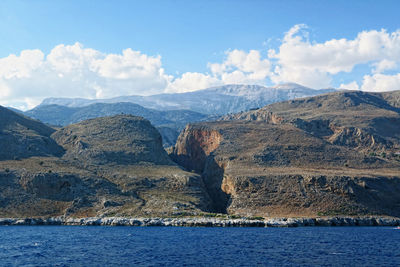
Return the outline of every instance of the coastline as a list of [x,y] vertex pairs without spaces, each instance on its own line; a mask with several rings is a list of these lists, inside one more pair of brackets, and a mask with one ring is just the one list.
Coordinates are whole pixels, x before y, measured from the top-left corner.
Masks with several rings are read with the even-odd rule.
[[138,218],[116,217],[107,217],[69,218],[61,217],[39,218],[0,218],[0,226],[47,225],[85,226],[156,226],[197,227],[298,227],[321,226],[400,226],[400,218],[390,217],[374,217],[326,217],[304,218],[268,218],[264,220],[252,220],[244,218],[238,219],[226,219],[202,217],[192,218]]

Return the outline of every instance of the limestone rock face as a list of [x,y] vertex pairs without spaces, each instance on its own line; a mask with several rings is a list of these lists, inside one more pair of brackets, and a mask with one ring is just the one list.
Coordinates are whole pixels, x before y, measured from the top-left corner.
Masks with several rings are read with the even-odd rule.
[[223,117],[221,121],[206,123],[198,123],[190,125],[182,132],[172,153],[173,159],[189,170],[194,170],[201,174],[213,203],[214,210],[233,214],[269,216],[301,216],[375,214],[400,216],[400,159],[395,153],[400,150],[400,110],[388,102],[390,94],[371,94],[360,92],[339,92],[325,95],[273,104],[260,109]]
[[172,156],[176,161],[179,164],[189,169],[194,170],[201,173],[203,171],[206,159],[210,154],[213,151],[218,147],[222,139],[221,134],[216,130],[210,129],[206,127],[202,128],[194,128],[189,125],[184,130],[179,137],[176,145],[173,151]]

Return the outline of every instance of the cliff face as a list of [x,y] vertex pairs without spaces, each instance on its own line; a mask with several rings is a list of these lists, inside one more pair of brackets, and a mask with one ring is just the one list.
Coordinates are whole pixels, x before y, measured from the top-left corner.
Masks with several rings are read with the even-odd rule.
[[188,125],[178,138],[177,144],[173,151],[172,156],[176,161],[179,164],[189,169],[194,170],[200,173],[204,170],[205,162],[210,153],[214,151],[219,145],[222,139],[221,135],[218,131],[210,129],[204,128],[200,128],[194,129]]
[[233,214],[271,216],[301,216],[375,214],[400,216],[400,159],[395,153],[399,151],[400,129],[396,123],[400,117],[397,109],[387,103],[380,94],[367,95],[363,93],[336,93],[319,97],[291,101],[267,106],[261,109],[225,117],[220,122],[192,124],[181,133],[172,155],[174,159],[188,169],[196,171],[201,174],[213,203],[213,210]]

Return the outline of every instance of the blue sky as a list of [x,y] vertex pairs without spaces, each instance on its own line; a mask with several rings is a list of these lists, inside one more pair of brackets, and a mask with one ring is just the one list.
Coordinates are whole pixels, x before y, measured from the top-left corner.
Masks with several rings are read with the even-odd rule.
[[[342,49],[349,49],[352,40],[356,40],[360,33],[369,32],[368,42],[373,42],[375,30],[382,40],[390,39],[383,50],[398,45],[396,33],[400,28],[398,16],[400,1],[371,1],[367,0],[341,1],[259,1],[255,0],[207,1],[99,1],[38,1],[6,1],[0,1],[0,76],[0,104],[10,103],[15,106],[31,106],[47,96],[108,97],[124,94],[145,94],[173,91],[181,92],[199,89],[203,86],[224,84],[233,81],[271,85],[283,82],[298,82],[314,88],[347,85],[360,89],[381,90],[372,88],[382,84],[380,88],[399,85],[397,51],[394,47],[391,53],[382,52],[378,55],[354,54],[354,62],[345,62],[341,69],[333,69],[334,60],[326,66],[314,69],[302,63],[298,67],[287,66],[296,62],[284,61],[284,54],[279,52],[287,33],[299,25],[291,41],[297,36],[303,37],[302,44],[315,45],[308,53],[319,54],[317,44],[326,45],[326,41],[344,39],[348,41]],[[85,55],[85,62],[72,68],[81,70],[73,75],[70,66],[62,65],[70,71],[65,74],[60,66],[53,66],[70,59],[71,53]],[[39,51],[43,54],[25,56],[28,61],[38,60],[37,64],[26,63],[20,55],[22,51]],[[122,58],[110,58],[108,66],[93,62],[100,59],[104,60],[108,55],[122,56]],[[95,60],[87,59],[88,48],[102,54],[94,56]],[[42,67],[49,64],[47,57],[53,52],[58,52],[51,63],[53,67]],[[138,66],[128,60],[141,62],[139,69],[144,68],[150,72],[137,74]],[[49,88],[42,88],[47,83],[33,79],[35,75],[48,80]],[[76,80],[82,79],[65,87],[66,79]],[[23,74],[10,74],[10,68],[17,69]],[[246,67],[243,62],[255,59],[255,63]],[[48,78],[49,69],[56,69],[57,73]],[[330,54],[328,49],[320,53],[326,57]],[[334,57],[342,57],[338,52],[331,52]],[[59,84],[63,84],[62,89],[52,89]],[[275,57],[271,57],[270,49],[275,50]],[[125,66],[123,74],[118,62]],[[381,66],[383,71],[377,71],[377,63]],[[80,90],[71,89],[79,86],[86,87]],[[157,82],[143,81],[146,77]],[[131,53],[123,54],[125,49],[130,49]],[[287,49],[295,50],[297,46],[293,45]],[[9,59],[12,53],[18,58]],[[220,64],[212,69],[211,64]],[[250,56],[250,50],[257,51]],[[150,76],[158,72],[156,78]],[[22,87],[32,85],[30,89]]]

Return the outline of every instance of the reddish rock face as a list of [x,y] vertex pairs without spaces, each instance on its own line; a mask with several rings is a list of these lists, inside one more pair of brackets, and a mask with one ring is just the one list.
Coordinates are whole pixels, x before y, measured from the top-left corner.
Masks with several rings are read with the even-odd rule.
[[222,136],[217,130],[192,128],[188,125],[178,138],[178,140],[173,153],[174,160],[184,167],[189,170],[193,170],[200,173],[204,170],[205,161],[208,156],[216,149],[217,149],[222,139]]

